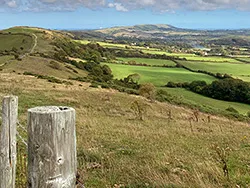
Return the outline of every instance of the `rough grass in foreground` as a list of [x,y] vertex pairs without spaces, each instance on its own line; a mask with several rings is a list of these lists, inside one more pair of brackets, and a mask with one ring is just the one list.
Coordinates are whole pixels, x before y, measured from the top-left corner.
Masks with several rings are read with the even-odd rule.
[[[29,77],[11,74],[6,75],[0,74],[0,100],[5,95],[11,93],[19,96],[19,120],[25,125],[27,109],[35,106],[46,105],[63,105],[75,107],[77,114],[77,130],[78,160],[82,161],[79,167],[81,175],[81,179],[87,187],[193,187],[250,187],[249,163],[250,143],[250,130],[247,124],[238,122],[207,114],[198,113],[198,122],[194,121],[194,111],[164,103],[151,103],[143,98],[115,92],[116,91],[89,88],[87,84],[80,87],[76,82],[73,86],[59,85]],[[146,111],[144,121],[136,120],[130,106],[135,101],[139,101],[145,104]],[[224,175],[221,157],[226,160],[229,178]],[[218,155],[218,151],[225,151],[225,155]],[[168,119],[170,110],[173,118]],[[211,119],[208,124],[208,115]]]

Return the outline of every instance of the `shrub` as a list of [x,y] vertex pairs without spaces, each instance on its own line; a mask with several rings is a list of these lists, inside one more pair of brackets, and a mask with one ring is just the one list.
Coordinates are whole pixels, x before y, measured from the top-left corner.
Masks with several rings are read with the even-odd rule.
[[250,119],[250,111],[247,112],[247,117],[249,117]]
[[131,105],[130,109],[132,110],[134,115],[135,115],[135,118],[140,120],[143,121],[144,114],[145,114],[147,109],[145,108],[147,108],[146,104],[140,101],[136,101],[138,100],[134,101]]
[[172,88],[176,88],[177,86],[177,84],[173,82],[171,82],[171,81],[167,83],[166,87]]
[[156,95],[156,100],[160,102],[169,102],[171,99],[171,95],[165,91],[163,90],[157,90]]
[[88,87],[97,88],[99,87],[99,85],[95,83],[90,83],[92,84]]
[[59,63],[55,61],[51,61],[49,64],[50,67],[57,70],[60,70],[61,68]]
[[147,84],[142,84],[139,89],[139,95],[140,95],[147,98],[148,100],[149,98],[152,102],[155,98],[156,92],[155,86],[151,83],[145,83]]
[[229,107],[225,110],[232,113],[239,114],[239,113],[236,109],[232,107]]

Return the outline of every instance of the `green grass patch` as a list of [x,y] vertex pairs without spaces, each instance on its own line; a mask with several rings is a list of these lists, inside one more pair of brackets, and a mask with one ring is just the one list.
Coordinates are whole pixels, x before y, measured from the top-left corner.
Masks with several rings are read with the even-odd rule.
[[118,58],[118,61],[128,62],[130,61],[134,61],[139,64],[145,64],[155,66],[153,65],[161,66],[165,65],[170,66],[174,66],[176,65],[173,61],[169,60],[154,59],[142,58]]
[[233,77],[241,79],[244,81],[249,81],[250,83],[250,64],[246,64],[240,63],[241,64],[235,63],[221,63],[203,62],[199,62],[185,61],[181,61],[181,64],[191,69],[196,70],[202,70],[214,73],[219,73],[232,75]]
[[127,44],[119,44],[115,43],[103,42],[97,41],[81,40],[73,40],[76,42],[83,44],[87,44],[93,42],[95,42],[104,47],[108,48],[112,48],[127,49],[138,49],[144,51],[144,50],[147,51],[157,51],[157,49],[155,48],[149,48],[138,46],[134,46]]
[[250,57],[241,57],[237,58],[237,59],[248,62],[250,63]]
[[203,61],[220,62],[240,62],[232,58],[230,58],[219,56],[199,56],[194,54],[184,53],[170,53],[159,50],[154,50],[148,49],[150,50],[142,50],[144,53],[155,54],[163,55],[164,54],[168,56],[178,57],[181,58],[185,58],[189,61]]
[[140,76],[140,83],[148,83],[146,82],[152,83],[157,86],[162,86],[168,84],[166,83],[170,81],[177,82],[191,82],[197,80],[203,80],[207,82],[208,83],[210,83],[216,79],[212,77],[204,74],[203,74],[191,72],[181,68],[171,68],[153,67],[133,66],[114,64],[106,64],[110,67],[115,78],[121,79],[127,77],[128,75],[138,73]]
[[247,113],[249,110],[249,105],[235,102],[229,102],[215,99],[211,98],[198,94],[192,92],[185,89],[179,88],[160,88],[166,91],[171,95],[174,96],[178,96],[178,100],[186,104],[194,105],[196,106],[200,106],[203,108],[208,110],[209,111],[220,112],[224,111],[225,112],[227,108],[232,107],[237,110],[240,114],[247,115]]

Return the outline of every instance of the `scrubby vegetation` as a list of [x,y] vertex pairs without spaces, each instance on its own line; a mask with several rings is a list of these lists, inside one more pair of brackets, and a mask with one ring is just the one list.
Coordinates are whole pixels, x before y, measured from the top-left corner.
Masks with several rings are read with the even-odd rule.
[[29,72],[25,72],[22,74],[27,75],[33,76],[39,79],[44,79],[48,81],[48,82],[60,84],[72,85],[72,82],[71,82],[64,80],[59,79],[51,76],[40,75],[33,73]]

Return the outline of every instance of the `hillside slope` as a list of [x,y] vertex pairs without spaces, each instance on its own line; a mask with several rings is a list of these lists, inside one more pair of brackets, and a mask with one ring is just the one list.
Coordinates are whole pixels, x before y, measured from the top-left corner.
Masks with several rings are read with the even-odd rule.
[[[250,131],[248,124],[202,113],[197,113],[192,110],[165,103],[151,102],[141,97],[121,93],[108,89],[90,88],[89,84],[79,83],[74,81],[74,85],[69,86],[60,84],[50,83],[31,76],[18,75],[14,73],[0,74],[0,101],[4,95],[13,94],[19,96],[19,117],[21,124],[26,125],[27,109],[37,106],[46,105],[58,105],[75,107],[77,115],[77,143],[80,178],[86,187],[92,188],[101,187],[129,187],[133,188],[142,187],[200,187],[204,188],[211,187],[250,187],[249,169]],[[133,107],[137,102],[143,109],[143,122],[137,118],[137,110]]]
[[40,28],[28,27],[12,27],[14,28],[7,29],[0,32],[0,68],[2,72],[12,72],[14,71],[20,73],[28,72],[40,75],[45,75],[57,77],[67,79],[71,77],[87,76],[87,72],[76,67],[66,62],[55,59],[54,55],[63,50],[58,44],[66,46],[71,42],[71,34],[64,32],[48,30]]

